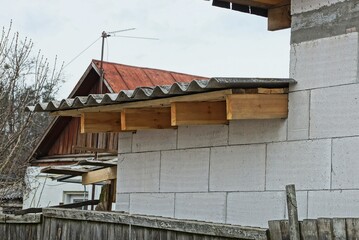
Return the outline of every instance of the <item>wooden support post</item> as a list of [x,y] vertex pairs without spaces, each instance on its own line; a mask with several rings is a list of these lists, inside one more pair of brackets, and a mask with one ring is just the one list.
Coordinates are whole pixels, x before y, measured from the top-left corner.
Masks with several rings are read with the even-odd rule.
[[297,202],[296,198],[295,185],[287,185],[286,188],[287,205],[288,211],[289,224],[289,228],[290,240],[300,240],[300,234],[298,216]]

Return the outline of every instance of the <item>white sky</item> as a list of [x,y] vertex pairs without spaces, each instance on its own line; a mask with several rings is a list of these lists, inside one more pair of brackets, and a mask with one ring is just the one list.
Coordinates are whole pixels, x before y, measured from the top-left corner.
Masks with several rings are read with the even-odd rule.
[[[150,1],[138,0],[110,0],[106,1],[94,0],[83,1],[73,0],[56,1],[52,0],[18,0],[10,1],[0,0],[3,10],[0,16],[1,26],[8,26],[11,18],[13,22],[13,30],[19,31],[21,35],[31,38],[35,44],[35,50],[41,49],[45,56],[52,60],[57,55],[60,61],[65,61],[65,65],[100,36],[102,31],[113,31],[135,27],[137,29],[122,34],[126,35],[159,38],[159,41],[139,40],[115,37],[108,38],[108,42],[105,46],[105,60],[131,65],[156,68],[211,77],[289,77],[289,45],[290,31],[286,30],[271,32],[267,31],[267,19],[226,9],[211,6],[211,1],[197,0],[154,0]],[[66,83],[61,87],[58,98],[66,98],[89,64],[92,59],[100,59],[101,41],[100,40],[64,70]]]

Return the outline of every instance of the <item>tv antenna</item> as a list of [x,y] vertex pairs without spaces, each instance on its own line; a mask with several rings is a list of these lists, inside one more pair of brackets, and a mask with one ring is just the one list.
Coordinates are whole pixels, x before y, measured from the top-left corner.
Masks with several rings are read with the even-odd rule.
[[104,76],[103,61],[104,51],[105,39],[107,39],[109,37],[115,37],[130,38],[134,39],[151,40],[159,40],[158,38],[142,37],[133,36],[123,35],[116,35],[116,33],[124,32],[129,31],[135,30],[137,28],[127,28],[129,29],[124,29],[116,31],[113,31],[109,32],[103,31],[101,35],[102,41],[101,53],[100,72],[100,87],[99,91],[101,95],[103,92],[103,84]]

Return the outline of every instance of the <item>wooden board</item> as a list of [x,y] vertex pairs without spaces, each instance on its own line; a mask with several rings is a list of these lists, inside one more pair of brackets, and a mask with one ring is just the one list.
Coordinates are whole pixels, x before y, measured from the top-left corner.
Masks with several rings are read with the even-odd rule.
[[82,175],[82,184],[85,185],[102,182],[104,181],[116,179],[117,177],[117,166],[115,166],[113,167],[104,168],[102,169],[93,171],[83,174]]
[[163,108],[146,108],[124,109],[121,113],[121,128],[123,131],[127,131],[145,129],[158,129],[171,128],[171,110],[168,106]]
[[266,119],[287,118],[288,114],[288,94],[233,94],[227,96],[227,120],[252,119]]
[[90,133],[111,132],[120,132],[121,130],[121,113],[117,112],[99,112],[93,113],[91,112],[81,113],[81,133]]
[[226,114],[226,101],[221,101],[219,102],[177,102],[171,104],[171,125],[174,126],[186,125],[209,124],[223,124],[227,123]]
[[290,5],[286,5],[284,6],[276,7],[268,10],[268,30],[271,31],[279,30],[289,28],[291,27],[291,20]]

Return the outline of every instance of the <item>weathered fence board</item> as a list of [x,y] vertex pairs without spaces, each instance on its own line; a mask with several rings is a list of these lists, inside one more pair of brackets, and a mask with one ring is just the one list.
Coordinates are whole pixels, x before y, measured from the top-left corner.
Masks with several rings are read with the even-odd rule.
[[124,240],[207,240],[252,239],[267,240],[267,229],[236,226],[195,221],[182,220],[149,216],[132,215],[123,213],[87,211],[71,209],[44,209],[42,214],[36,214],[20,216],[10,216],[0,215],[0,240],[19,240],[23,239],[30,240],[95,240],[104,239],[113,240],[117,239]]

